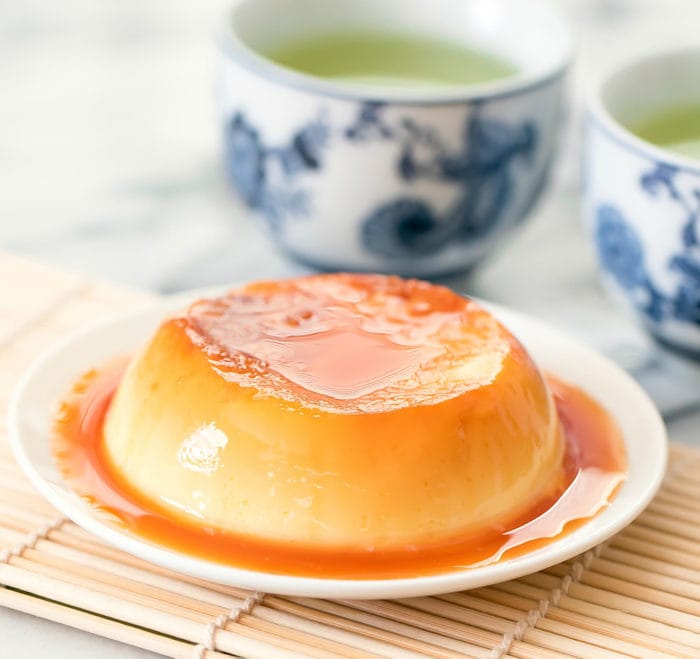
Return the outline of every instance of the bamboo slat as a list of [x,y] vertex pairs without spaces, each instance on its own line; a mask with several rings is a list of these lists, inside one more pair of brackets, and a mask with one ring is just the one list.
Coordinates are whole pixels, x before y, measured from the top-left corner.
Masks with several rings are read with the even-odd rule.
[[222,659],[233,656],[297,658],[434,657],[449,659],[456,657],[539,659],[567,657],[599,658],[642,657],[700,657],[700,450],[674,445],[667,478],[657,498],[633,524],[604,545],[577,558],[521,579],[463,593],[390,601],[322,600],[276,596],[210,583],[163,569],[109,547],[57,514],[29,485],[14,462],[5,443],[5,405],[20,372],[37,353],[90,318],[140,305],[145,296],[97,284],[0,253],[0,276],[13,282],[12,290],[0,290],[0,605],[180,659]]

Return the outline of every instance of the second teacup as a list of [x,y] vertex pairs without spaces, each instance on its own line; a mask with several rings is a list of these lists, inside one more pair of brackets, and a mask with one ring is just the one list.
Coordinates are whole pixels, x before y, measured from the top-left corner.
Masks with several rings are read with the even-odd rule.
[[621,68],[605,80],[590,101],[585,172],[585,216],[608,287],[632,312],[658,342],[684,355],[700,360],[700,75],[700,49],[691,49],[653,56]]
[[[221,41],[222,64],[219,94],[227,166],[232,183],[247,205],[261,213],[275,241],[288,253],[321,269],[379,271],[418,276],[435,276],[468,269],[490,251],[499,238],[528,214],[543,189],[558,134],[564,75],[572,47],[566,26],[544,3],[513,0],[300,0],[239,0],[228,14]],[[441,58],[431,68],[429,57]]]

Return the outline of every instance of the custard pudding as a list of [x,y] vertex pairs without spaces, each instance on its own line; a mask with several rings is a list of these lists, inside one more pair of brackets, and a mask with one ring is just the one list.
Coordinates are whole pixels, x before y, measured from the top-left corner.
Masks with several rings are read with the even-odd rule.
[[249,284],[217,298],[200,300],[165,322],[127,368],[107,412],[103,430],[103,449],[108,468],[134,491],[173,518],[245,537],[340,549],[417,548],[506,527],[564,487],[564,439],[554,402],[543,377],[520,343],[486,310],[446,288],[419,281],[372,275],[333,274]]

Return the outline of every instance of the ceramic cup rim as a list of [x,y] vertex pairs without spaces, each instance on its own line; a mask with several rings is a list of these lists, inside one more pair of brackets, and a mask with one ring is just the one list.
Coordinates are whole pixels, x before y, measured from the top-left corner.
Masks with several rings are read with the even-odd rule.
[[[223,14],[215,34],[215,40],[221,53],[227,58],[259,77],[266,79],[281,86],[322,96],[344,100],[371,101],[412,105],[426,105],[477,102],[489,99],[513,96],[545,86],[564,76],[572,63],[575,51],[573,34],[569,24],[558,10],[553,7],[548,0],[529,0],[528,7],[536,6],[540,11],[546,12],[556,25],[563,44],[560,55],[540,71],[532,72],[520,72],[502,79],[489,82],[440,88],[426,88],[425,92],[380,87],[372,85],[348,85],[297,71],[278,64],[260,54],[241,39],[234,28],[234,13],[242,4],[256,0],[233,0]],[[519,4],[522,0],[490,0],[507,6]]]
[[600,77],[588,95],[587,104],[588,121],[595,127],[603,131],[607,136],[618,144],[654,161],[666,163],[691,174],[700,175],[700,159],[696,159],[652,143],[640,138],[615,117],[608,107],[603,97],[609,86],[624,79],[634,69],[649,65],[655,62],[685,57],[694,57],[700,60],[700,46],[685,46],[670,49],[666,48],[640,56],[629,58],[613,67]]

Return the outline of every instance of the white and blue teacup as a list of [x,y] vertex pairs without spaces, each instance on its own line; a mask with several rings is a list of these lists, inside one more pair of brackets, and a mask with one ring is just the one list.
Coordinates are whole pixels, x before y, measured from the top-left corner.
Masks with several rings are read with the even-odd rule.
[[596,249],[604,279],[612,293],[629,308],[657,342],[686,356],[700,360],[700,161],[651,144],[637,137],[627,128],[666,108],[689,103],[700,105],[700,48],[662,54],[625,66],[606,79],[592,97],[589,106],[584,181],[584,215]]
[[[559,131],[564,75],[572,52],[569,31],[558,15],[540,1],[494,0],[238,0],[227,14],[221,41],[221,70],[219,98],[227,167],[233,185],[246,203],[261,214],[275,241],[289,254],[320,269],[378,271],[426,277],[466,270],[487,254],[498,240],[528,214],[544,187]],[[504,58],[518,69],[515,75],[483,84],[443,88],[351,86],[287,69],[259,55],[274,46],[346,30],[417,34],[463,44]]]

